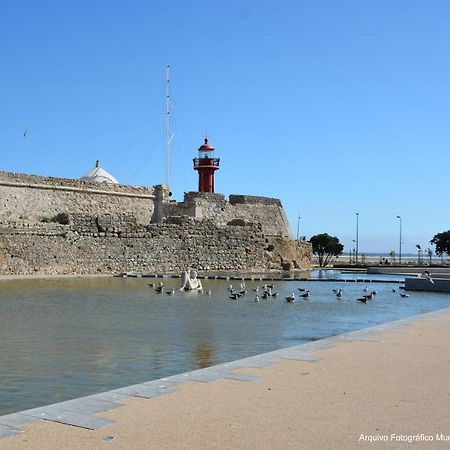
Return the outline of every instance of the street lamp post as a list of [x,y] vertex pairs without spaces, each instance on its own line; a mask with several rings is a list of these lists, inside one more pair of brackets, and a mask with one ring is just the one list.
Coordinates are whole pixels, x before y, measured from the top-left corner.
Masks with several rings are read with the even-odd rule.
[[399,220],[399,264],[401,264],[402,258],[402,217],[398,215],[397,217]]
[[296,238],[298,241],[299,237],[299,229],[300,219],[301,219],[300,215],[298,215],[297,228],[297,233]]
[[360,213],[356,212],[356,263],[358,263],[358,256],[359,238],[359,214]]

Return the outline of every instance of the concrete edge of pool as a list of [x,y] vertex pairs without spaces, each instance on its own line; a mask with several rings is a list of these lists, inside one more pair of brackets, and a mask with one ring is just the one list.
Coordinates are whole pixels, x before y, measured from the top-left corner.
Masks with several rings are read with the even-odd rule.
[[329,349],[335,346],[340,342],[350,342],[359,341],[383,344],[381,333],[395,331],[408,332],[407,326],[415,322],[423,320],[440,320],[450,314],[450,308],[446,308],[354,331],[291,347],[281,349],[210,367],[108,391],[58,403],[0,416],[0,437],[8,437],[21,434],[25,432],[21,427],[34,422],[43,421],[55,422],[81,428],[94,430],[113,423],[114,421],[98,417],[95,414],[125,406],[120,401],[133,397],[149,399],[175,392],[177,387],[183,384],[191,382],[207,383],[219,380],[233,380],[243,382],[251,382],[261,379],[261,376],[245,375],[234,372],[239,369],[254,368],[263,368],[283,359],[301,361],[312,363],[320,362],[320,358],[314,357],[313,353],[317,350]]

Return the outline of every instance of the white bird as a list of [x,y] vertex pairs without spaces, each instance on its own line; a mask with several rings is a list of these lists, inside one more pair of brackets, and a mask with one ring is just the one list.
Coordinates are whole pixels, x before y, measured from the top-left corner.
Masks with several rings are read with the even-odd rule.
[[286,302],[291,303],[295,301],[295,294],[293,291],[290,296],[286,297],[285,298]]

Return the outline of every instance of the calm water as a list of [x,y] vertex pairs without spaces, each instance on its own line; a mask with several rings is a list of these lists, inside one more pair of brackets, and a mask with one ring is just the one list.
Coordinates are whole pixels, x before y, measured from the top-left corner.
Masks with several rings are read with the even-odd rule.
[[[366,305],[355,302],[365,285],[361,283],[305,282],[275,282],[275,289],[281,294],[277,299],[254,302],[254,294],[251,290],[247,296],[237,301],[228,300],[227,281],[205,280],[204,287],[212,289],[212,296],[176,291],[175,295],[157,294],[147,285],[148,279],[105,278],[101,279],[29,280],[0,283],[0,415],[43,405],[199,368],[317,339],[368,326],[450,306],[450,294],[411,293],[408,300],[391,291],[399,285],[380,283],[367,284],[369,289],[379,291],[375,300]],[[284,298],[299,287],[306,287],[312,291],[311,300],[285,304]],[[332,292],[335,287],[344,288],[344,297],[338,301]],[[178,287],[179,279],[163,279],[167,288]],[[262,283],[247,282],[248,289]]]

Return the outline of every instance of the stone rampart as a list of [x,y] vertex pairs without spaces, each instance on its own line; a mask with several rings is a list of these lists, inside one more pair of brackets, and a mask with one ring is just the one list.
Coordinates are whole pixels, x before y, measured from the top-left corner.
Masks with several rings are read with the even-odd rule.
[[260,227],[253,225],[242,225],[218,227],[210,221],[183,217],[168,223],[152,224],[144,227],[129,223],[98,226],[98,223],[86,223],[85,228],[78,229],[72,225],[64,225],[51,223],[29,224],[22,223],[12,224],[0,223],[0,271],[4,274],[60,274],[109,273],[125,271],[173,271],[178,272],[188,267],[200,270],[233,271],[260,271],[265,269],[271,256],[265,249],[265,240]]
[[187,192],[183,203],[170,202],[166,186],[149,188],[89,182],[77,180],[0,172],[0,272],[8,274],[56,274],[111,273],[125,271],[180,271],[190,267],[200,270],[229,271],[263,271],[269,269],[309,268],[311,246],[294,242],[281,203],[278,199],[240,195],[231,196],[229,203],[222,194]]
[[240,219],[250,223],[259,223],[262,227],[264,234],[268,236],[275,236],[290,239],[292,235],[289,224],[280,200],[271,198],[241,195],[231,195],[229,203],[222,194],[191,192],[185,193],[184,202],[175,204],[172,203],[165,206],[165,216],[178,215],[186,215],[192,217],[212,220],[218,225],[223,226],[236,219]]
[[52,220],[59,214],[65,213],[92,216],[100,214],[109,214],[114,216],[120,213],[129,213],[134,215],[139,224],[148,224],[151,219],[154,207],[154,201],[153,188],[138,187],[100,183],[88,182],[79,180],[0,172],[0,220],[17,220],[21,219],[36,222]]

